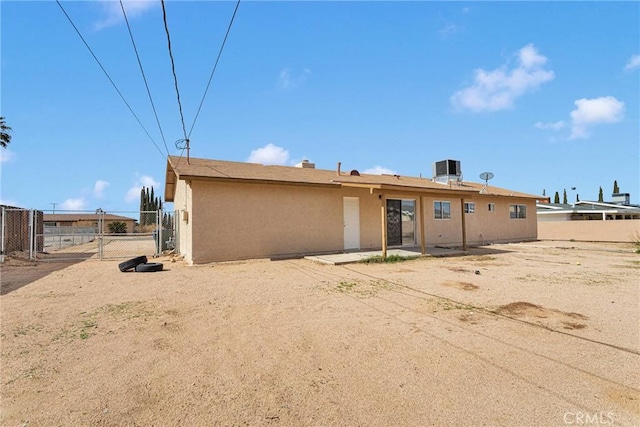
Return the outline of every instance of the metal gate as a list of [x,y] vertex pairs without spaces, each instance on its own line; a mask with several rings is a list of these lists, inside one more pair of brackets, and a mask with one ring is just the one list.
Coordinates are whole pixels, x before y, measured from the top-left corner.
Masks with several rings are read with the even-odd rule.
[[93,211],[56,212],[44,213],[40,211],[2,207],[0,245],[1,262],[7,256],[12,256],[40,261],[129,258],[142,255],[156,256],[172,248],[174,239],[173,214],[161,210],[142,212],[107,212],[100,209]]

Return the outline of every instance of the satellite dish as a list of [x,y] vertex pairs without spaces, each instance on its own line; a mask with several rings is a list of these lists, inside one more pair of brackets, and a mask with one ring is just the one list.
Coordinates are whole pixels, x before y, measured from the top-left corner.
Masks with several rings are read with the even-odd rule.
[[494,177],[494,174],[491,172],[482,172],[479,177],[484,180],[485,180],[485,185],[480,191],[480,193],[484,192],[488,185],[488,181]]
[[486,182],[494,177],[494,174],[491,172],[484,172],[480,174],[480,178]]

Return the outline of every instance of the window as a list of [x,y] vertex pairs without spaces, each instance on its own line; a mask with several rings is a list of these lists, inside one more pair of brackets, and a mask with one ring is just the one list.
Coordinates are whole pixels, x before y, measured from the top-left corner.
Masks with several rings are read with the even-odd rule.
[[522,219],[526,218],[526,205],[510,205],[510,218],[513,219]]
[[434,218],[437,219],[451,219],[450,202],[444,201],[435,201],[434,204]]
[[475,203],[471,202],[469,203],[464,203],[464,212],[468,214],[471,214],[475,212]]
[[495,204],[493,203],[488,203],[488,211],[490,212],[494,212],[495,210]]

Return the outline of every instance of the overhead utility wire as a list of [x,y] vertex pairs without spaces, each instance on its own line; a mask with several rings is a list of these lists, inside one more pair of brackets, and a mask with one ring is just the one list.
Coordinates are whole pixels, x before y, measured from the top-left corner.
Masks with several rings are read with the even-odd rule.
[[169,156],[169,150],[166,141],[158,116],[151,94],[149,86],[143,68],[131,29],[122,0],[120,0],[120,4],[123,14],[128,30],[132,43],[133,47],[139,66],[145,85],[150,102],[152,107],[159,130],[168,156]]
[[117,92],[136,120],[145,132],[162,157],[164,158],[164,154],[149,133],[122,94],[111,78],[106,70],[86,41],[64,8],[61,4],[59,0],[56,0],[56,2],[62,11],[93,57],[98,64],[105,75],[114,88]]
[[235,7],[233,14],[230,21],[224,38],[221,46],[216,60],[211,73],[205,90],[201,101],[199,106],[189,133],[187,137],[190,137],[202,107],[213,77],[220,59],[233,23],[241,0],[238,0]]
[[173,56],[172,52],[171,43],[167,20],[166,13],[165,5],[165,1],[161,0],[163,15],[164,25],[167,38],[169,55],[170,56],[172,71],[173,72],[174,82],[181,121],[183,130],[184,138],[186,141],[188,147],[188,138],[185,125],[180,96],[177,77],[175,69],[175,65]]

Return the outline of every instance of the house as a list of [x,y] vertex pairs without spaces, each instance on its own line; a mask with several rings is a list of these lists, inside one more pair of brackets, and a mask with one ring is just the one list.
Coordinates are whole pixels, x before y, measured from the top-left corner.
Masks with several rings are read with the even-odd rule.
[[640,219],[640,207],[633,205],[624,205],[607,202],[579,201],[572,205],[567,204],[538,203],[536,207],[538,216],[538,221],[570,221],[593,220],[621,220]]
[[44,214],[44,224],[45,228],[56,227],[74,227],[93,228],[96,233],[109,233],[109,225],[118,222],[126,223],[126,233],[133,233],[137,221],[133,218],[111,214],[95,212],[97,213],[60,213]]
[[612,200],[608,202],[584,201],[579,201],[574,204],[538,203],[536,207],[538,220],[538,237],[542,240],[566,240],[616,242],[633,242],[640,238],[640,206],[629,203],[629,193],[612,194]]
[[360,174],[357,170],[343,171],[339,162],[336,170],[316,169],[313,163],[304,161],[294,167],[279,166],[170,156],[166,164],[165,200],[174,204],[176,223],[176,248],[190,264],[256,258],[274,258],[358,250],[375,250],[406,246],[420,247],[424,254],[426,245],[460,247],[490,243],[532,240],[537,239],[536,201],[542,197],[460,180],[459,162],[447,161],[455,170],[441,171],[432,179],[394,175],[376,175]]

